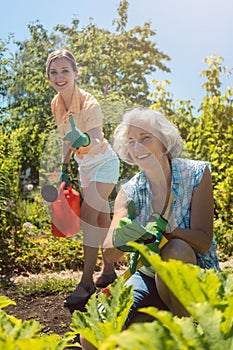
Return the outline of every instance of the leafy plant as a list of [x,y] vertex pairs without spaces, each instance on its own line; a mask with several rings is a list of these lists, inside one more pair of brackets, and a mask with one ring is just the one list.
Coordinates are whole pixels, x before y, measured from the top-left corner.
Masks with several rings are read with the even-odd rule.
[[123,328],[130,308],[132,304],[133,290],[131,287],[125,287],[123,278],[121,277],[116,280],[109,288],[110,296],[108,297],[103,293],[98,294],[97,299],[94,294],[89,300],[87,306],[87,312],[83,313],[79,311],[75,311],[72,317],[72,322],[70,327],[74,335],[78,333],[82,335],[91,343],[98,348],[106,338],[113,334],[119,334]]
[[28,277],[21,276],[16,280],[14,285],[20,297],[39,295],[43,294],[48,295],[63,293],[68,293],[73,291],[77,285],[77,276],[74,276],[70,273],[61,274],[57,275],[55,273],[51,274],[41,274],[31,275]]
[[[48,335],[40,335],[39,333],[43,327],[35,320],[23,321],[16,318],[7,314],[2,310],[0,310],[0,349],[15,350],[13,349],[22,350],[31,350],[32,348],[36,350],[61,350],[66,348],[69,343],[71,339],[67,336],[66,338],[62,338],[56,334]],[[1,309],[11,304],[16,304],[5,297],[0,296],[0,309]]]
[[[205,350],[233,349],[233,274],[220,273],[213,270],[203,270],[196,266],[173,260],[168,262],[162,261],[159,255],[153,253],[144,246],[134,243],[131,244],[141,252],[146,258],[175,295],[188,311],[191,317],[178,318],[167,311],[160,311],[154,307],[144,308],[139,310],[154,317],[156,320],[150,323],[136,324],[119,333],[119,328],[114,328],[114,334],[108,336],[112,327],[112,322],[110,325],[101,319],[101,315],[98,310],[100,300],[96,301],[93,296],[87,307],[88,312],[84,314],[77,312],[73,315],[72,329],[75,333],[80,332],[86,339],[100,350],[109,350],[114,349],[129,350],[140,349],[176,350],[180,349]],[[121,291],[118,286],[123,281],[116,282],[111,288],[111,300],[117,300]],[[125,292],[125,296],[130,304],[131,294]],[[117,323],[119,314],[115,313],[114,322]],[[126,299],[123,304],[128,304]],[[106,300],[101,296],[106,304]],[[119,304],[120,308],[124,306]]]

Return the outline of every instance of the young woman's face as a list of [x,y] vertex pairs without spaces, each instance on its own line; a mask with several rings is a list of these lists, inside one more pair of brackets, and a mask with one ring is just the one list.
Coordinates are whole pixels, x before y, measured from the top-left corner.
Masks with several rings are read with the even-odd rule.
[[139,166],[144,169],[151,167],[154,163],[158,161],[162,158],[166,151],[165,147],[159,139],[154,136],[147,130],[138,126],[130,125],[128,133],[128,146],[129,152],[131,156],[137,164]]
[[57,58],[52,61],[49,68],[49,81],[52,87],[58,92],[60,92],[68,90],[68,89],[73,90],[74,84],[78,77],[78,72],[74,71],[71,64],[67,58],[63,57],[59,58]]

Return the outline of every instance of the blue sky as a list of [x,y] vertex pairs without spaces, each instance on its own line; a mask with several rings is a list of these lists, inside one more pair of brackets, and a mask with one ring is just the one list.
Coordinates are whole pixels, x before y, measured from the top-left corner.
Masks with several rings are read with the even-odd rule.
[[[213,54],[224,57],[224,64],[230,68],[233,68],[233,47],[232,22],[233,0],[129,0],[128,29],[151,20],[151,27],[156,30],[156,41],[158,48],[171,57],[170,68],[172,74],[157,73],[151,78],[158,79],[171,79],[171,85],[169,89],[177,99],[193,99],[193,103],[198,107],[205,91],[200,87],[204,80],[200,76],[200,72],[207,67],[202,59]],[[49,31],[57,24],[71,25],[72,18],[77,17],[82,27],[89,22],[89,18],[92,17],[97,26],[112,30],[112,20],[117,17],[118,0],[41,0],[33,2],[28,0],[8,0],[1,3],[0,20],[1,25],[0,32],[0,38],[6,39],[9,33],[14,33],[17,40],[21,41],[30,37],[27,26],[37,20]],[[224,81],[223,90],[227,85],[233,86],[233,75]]]

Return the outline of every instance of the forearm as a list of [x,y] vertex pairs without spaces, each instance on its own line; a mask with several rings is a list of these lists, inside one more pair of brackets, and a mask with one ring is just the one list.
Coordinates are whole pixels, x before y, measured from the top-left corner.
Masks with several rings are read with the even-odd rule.
[[121,251],[115,248],[103,248],[104,255],[106,259],[107,262],[112,263],[118,262],[121,261],[124,255],[125,254]]
[[99,127],[97,128],[92,129],[87,132],[88,135],[90,140],[90,144],[89,145],[85,147],[89,154],[90,151],[90,154],[97,154],[102,151],[101,150],[103,146],[103,135],[101,130]]
[[201,230],[195,229],[175,228],[174,230],[167,235],[164,236],[169,239],[178,238],[183,240],[189,244],[193,249],[203,255],[205,255],[209,250],[210,249],[213,237],[213,233],[211,232],[205,232]]
[[67,142],[63,142],[62,145],[62,163],[67,164],[69,163],[71,156],[72,151],[71,151],[70,147],[65,143]]
[[117,261],[121,260],[124,255],[124,253],[125,252],[121,251],[113,246],[113,233],[114,229],[113,228],[114,224],[112,223],[107,235],[103,244],[103,249],[106,259],[109,263],[117,262]]

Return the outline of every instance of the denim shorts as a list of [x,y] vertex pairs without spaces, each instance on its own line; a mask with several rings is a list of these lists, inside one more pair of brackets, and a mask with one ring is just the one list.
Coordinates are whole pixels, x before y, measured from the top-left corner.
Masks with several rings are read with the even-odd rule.
[[133,304],[131,308],[127,319],[125,325],[126,329],[131,323],[140,322],[151,321],[152,318],[138,311],[139,308],[151,306],[155,307],[161,310],[169,310],[165,303],[161,299],[157,290],[154,278],[149,277],[140,271],[138,271],[130,277],[126,282],[125,285],[134,287],[134,297]]

